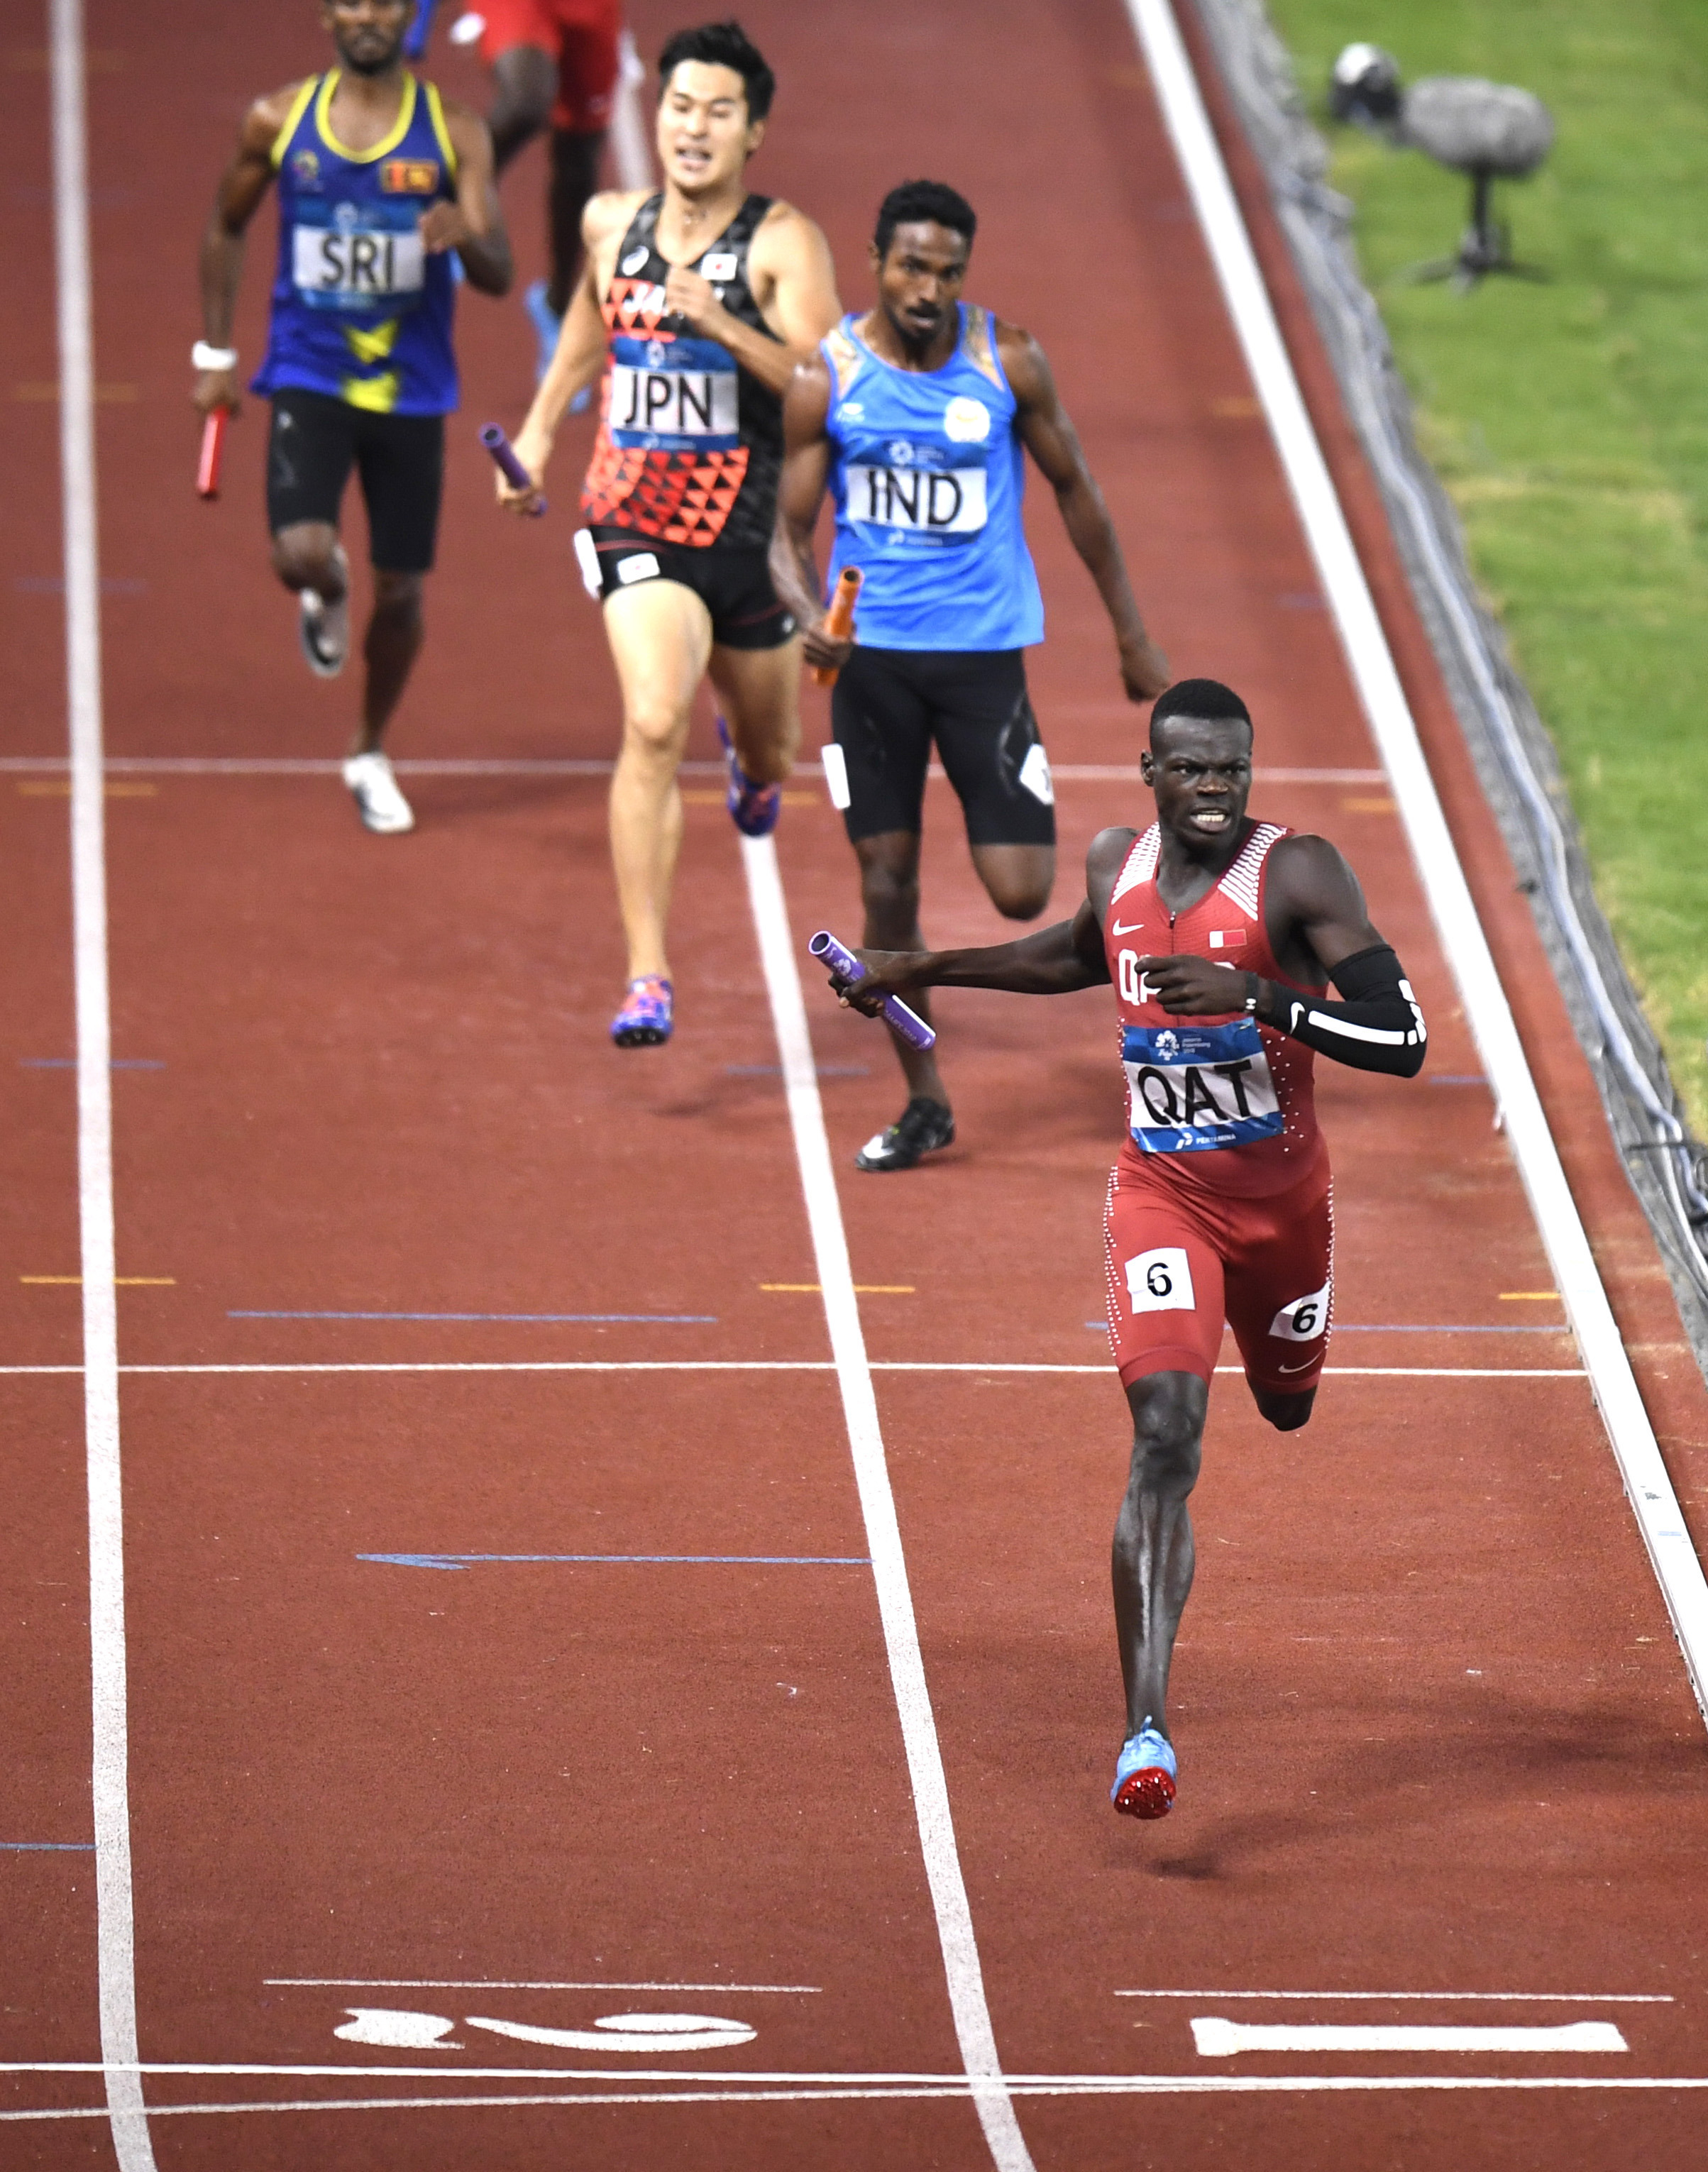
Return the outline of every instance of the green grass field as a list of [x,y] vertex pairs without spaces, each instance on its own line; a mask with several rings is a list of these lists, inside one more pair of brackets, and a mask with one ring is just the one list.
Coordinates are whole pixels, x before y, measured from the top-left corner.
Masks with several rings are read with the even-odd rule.
[[[1602,898],[1700,1136],[1708,1136],[1708,0],[1269,0],[1307,98],[1335,148],[1332,182],[1356,202],[1357,246],[1417,407],[1421,441],[1459,508],[1475,568],[1560,752]],[[1553,109],[1559,137],[1539,175],[1499,191],[1517,255],[1549,271],[1548,284],[1494,279],[1469,296],[1395,279],[1405,266],[1450,251],[1464,223],[1468,185],[1422,158],[1326,122],[1326,86],[1335,55],[1354,38],[1375,41],[1397,56],[1405,81],[1436,73],[1480,74],[1533,89]]]

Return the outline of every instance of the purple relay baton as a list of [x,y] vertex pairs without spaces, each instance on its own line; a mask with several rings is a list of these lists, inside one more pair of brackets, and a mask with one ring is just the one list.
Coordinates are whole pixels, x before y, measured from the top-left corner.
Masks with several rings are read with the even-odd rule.
[[[922,1052],[933,1046],[937,1036],[932,1028],[898,997],[886,997],[881,1008],[886,1022],[908,1043]],[[857,981],[866,976],[866,970],[857,959],[826,930],[813,934],[808,944],[809,954],[847,981]]]
[[[517,456],[504,430],[499,425],[489,423],[480,430],[480,441],[507,480],[518,490],[526,490],[534,487],[533,478]],[[547,508],[547,501],[542,496],[536,505],[529,509],[531,518],[543,514]]]

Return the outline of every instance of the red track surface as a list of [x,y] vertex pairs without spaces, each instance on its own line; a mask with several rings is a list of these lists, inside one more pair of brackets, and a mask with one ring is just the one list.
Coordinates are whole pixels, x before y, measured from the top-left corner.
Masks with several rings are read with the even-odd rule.
[[[887,1056],[873,1030],[808,991],[862,1309],[878,1363],[1098,1368],[878,1373],[879,1401],[996,2038],[1012,2075],[1244,2077],[1708,2074],[1703,1729],[1566,1334],[1344,1332],[1303,1436],[1282,1441],[1221,1383],[1195,1514],[1201,1555],[1177,1672],[1183,1793],[1165,1825],[1117,1821],[1104,1798],[1120,1727],[1105,1568],[1125,1410],[1086,1321],[1097,1317],[1101,1190],[1119,1137],[1107,1004],[964,996],[942,1005],[962,1143],[937,1167],[888,1187],[853,1177],[858,1139],[894,1111]],[[830,1372],[129,1374],[123,1384],[137,1991],[146,2061],[370,2070],[330,2078],[153,2076],[151,2105],[345,2101],[529,2093],[526,2073],[670,2070],[670,2060],[548,2050],[465,2025],[469,2015],[584,2030],[595,2016],[680,2008],[740,2019],[758,2032],[690,2072],[955,2075],[960,2071],[869,1572],[859,1567],[480,1564],[458,1573],[360,1561],[363,1553],[862,1556],[867,1551]],[[597,777],[416,778],[413,838],[363,836],[330,777],[117,775],[109,804],[121,1357],[127,1365],[827,1361],[817,1298],[763,1286],[815,1280],[735,840],[717,805],[691,807],[674,927],[682,1028],[668,1050],[619,1054],[603,1031],[620,960]],[[757,185],[800,201],[827,229],[859,300],[877,197],[895,179],[941,170],[984,220],[974,287],[1044,338],[1115,509],[1136,583],[1179,672],[1214,671],[1247,693],[1271,768],[1372,770],[1374,759],[1125,19],[1114,0],[745,11],[783,80]],[[89,39],[109,753],[328,757],[337,753],[352,690],[315,685],[264,568],[253,407],[231,436],[225,502],[191,493],[191,262],[205,199],[245,99],[316,55],[312,13],[96,5]],[[1549,1276],[1380,784],[1266,783],[1257,807],[1340,840],[1367,879],[1375,920],[1396,943],[1432,1025],[1431,1071],[1410,1088],[1321,1067],[1335,1154],[1340,1313],[1348,1325],[1558,1325]],[[568,551],[577,445],[540,529],[499,521],[472,425],[525,402],[529,347],[514,308],[463,307],[467,406],[427,658],[395,737],[402,756],[608,756],[615,709],[596,619]],[[965,2096],[923,2099],[218,2113],[152,2125],[159,2165],[980,2168],[991,2161]],[[1020,2122],[1039,2168],[1692,2164],[1698,2099],[1677,2090],[1021,2096]],[[1249,186],[1258,238],[1609,1288],[1686,1506],[1707,1486],[1704,1395],[1295,297]],[[4,777],[4,889],[13,996],[7,1008],[1,1356],[12,1368],[79,1360],[65,798],[46,769]],[[0,1841],[89,1838],[81,1390],[74,1374],[2,1375],[16,1502],[1,1540],[0,1662],[13,1749],[0,1784]],[[45,80],[21,43],[0,82],[15,171],[33,176],[0,239],[14,301],[3,411],[9,753],[64,751]],[[92,1857],[4,1852],[0,2060],[97,2059]],[[1194,2014],[1260,2022],[1618,2020],[1627,2054],[1252,2055],[1206,2062]],[[1136,757],[1095,599],[1045,504],[1034,504],[1051,632],[1034,683],[1059,764]],[[780,836],[796,938],[856,923],[851,866],[814,779]],[[995,932],[940,787],[930,801],[927,928],[939,941]],[[373,2051],[331,2033],[356,2004],[454,2017],[461,2049]],[[5,2165],[107,2164],[101,2117],[7,2125]],[[253,1320],[241,1311],[716,1315],[711,1325]],[[1652,1994],[1672,2003],[1265,2003],[1276,1991]],[[1062,903],[1079,853],[1109,820],[1143,818],[1136,787],[1065,782]],[[28,2073],[5,2106],[96,2105],[98,2078]],[[278,1979],[583,1984],[584,1990],[287,1987]],[[258,234],[242,343],[253,356],[271,237]],[[531,176],[508,191],[525,257],[538,248]],[[1335,1368],[1498,1368],[1502,1377],[1393,1377]],[[643,50],[676,12],[637,8]]]

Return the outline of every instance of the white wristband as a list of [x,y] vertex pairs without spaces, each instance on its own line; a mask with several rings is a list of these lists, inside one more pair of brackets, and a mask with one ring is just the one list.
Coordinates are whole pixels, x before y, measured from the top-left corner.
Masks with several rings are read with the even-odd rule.
[[224,372],[234,369],[239,358],[236,348],[223,348],[212,346],[199,339],[191,348],[191,365],[200,372]]

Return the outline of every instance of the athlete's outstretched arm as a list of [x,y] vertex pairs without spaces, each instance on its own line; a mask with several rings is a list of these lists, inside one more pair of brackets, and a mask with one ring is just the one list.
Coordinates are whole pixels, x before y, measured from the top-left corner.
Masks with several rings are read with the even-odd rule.
[[1016,328],[1003,324],[996,328],[1000,358],[1018,404],[1018,429],[1034,460],[1054,490],[1070,539],[1097,585],[1116,637],[1122,676],[1129,698],[1137,702],[1152,700],[1169,683],[1167,663],[1145,629],[1130,583],[1120,544],[1099,488],[1090,472],[1076,429],[1061,403],[1046,357],[1034,338]]
[[1074,992],[1109,982],[1103,925],[1114,883],[1135,837],[1132,830],[1116,828],[1100,832],[1093,841],[1087,857],[1087,895],[1072,917],[1029,937],[1001,945],[937,953],[896,953],[862,950],[858,954],[867,971],[860,981],[850,984],[833,976],[832,987],[844,1003],[875,1015],[884,997],[934,986],[989,988],[1013,992],[1045,995]]
[[559,423],[573,395],[599,378],[605,353],[605,331],[599,296],[599,253],[615,231],[620,235],[642,198],[639,194],[607,191],[590,200],[583,218],[583,266],[565,315],[553,359],[538,388],[526,420],[513,441],[514,452],[534,480],[531,489],[518,490],[495,471],[497,498],[507,509],[524,513],[538,503]]
[[814,533],[827,482],[831,449],[826,428],[830,389],[829,368],[818,353],[796,368],[783,400],[785,449],[769,565],[777,596],[803,632],[806,659],[810,664],[841,669],[854,643],[827,640],[818,629],[824,615],[821,583],[814,546]]
[[665,284],[667,307],[696,333],[725,346],[739,364],[776,394],[783,395],[798,365],[808,359],[841,315],[830,251],[820,228],[793,207],[781,202],[774,205],[755,233],[748,257],[749,284],[772,338],[743,323],[724,309],[712,283],[696,271],[672,266]]
[[[245,229],[274,180],[272,149],[300,86],[293,85],[255,102],[243,120],[234,157],[221,176],[200,250],[200,278],[204,339],[209,346],[228,350],[244,262]],[[239,405],[239,379],[235,369],[198,372],[192,394],[195,406],[205,415],[222,407],[235,412]]]
[[513,257],[495,185],[491,139],[485,121],[470,108],[447,99],[443,105],[447,131],[458,160],[456,201],[435,203],[422,217],[420,224],[423,242],[429,254],[456,249],[470,285],[484,293],[499,297],[508,292],[513,277]]
[[1270,863],[1268,909],[1279,961],[1310,981],[1324,971],[1346,1001],[1330,1003],[1308,991],[1206,960],[1190,956],[1140,958],[1136,965],[1167,1011],[1178,1015],[1220,1015],[1247,1008],[1261,1022],[1351,1067],[1415,1077],[1424,1062],[1427,1041],[1425,1019],[1396,954],[1370,922],[1360,885],[1342,854],[1323,837],[1295,835],[1276,845]]

